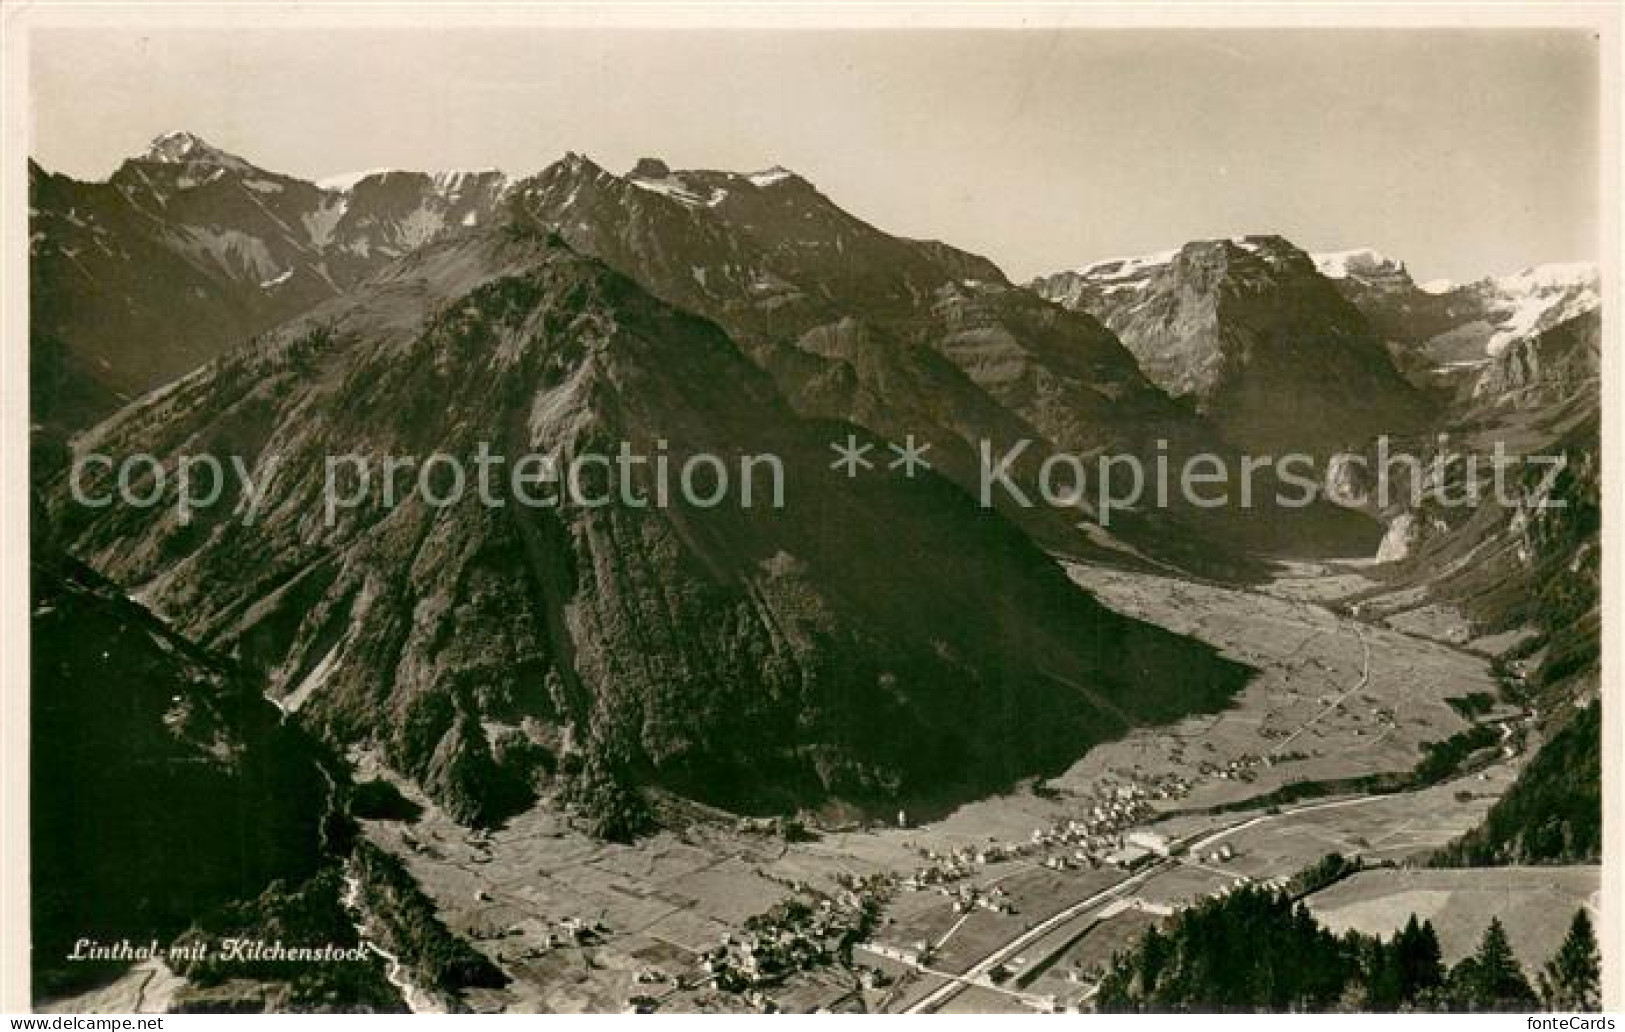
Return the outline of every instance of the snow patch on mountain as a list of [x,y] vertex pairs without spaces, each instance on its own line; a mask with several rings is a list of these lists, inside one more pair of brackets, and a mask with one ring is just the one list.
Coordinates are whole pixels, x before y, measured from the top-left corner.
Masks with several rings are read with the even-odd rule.
[[434,173],[432,177],[436,191],[449,198],[457,198],[471,187],[487,180],[497,180],[499,193],[505,190],[508,185],[507,177],[499,170],[493,167],[477,169],[462,169],[444,170]]
[[1375,270],[1396,267],[1402,264],[1370,248],[1357,248],[1342,251],[1319,253],[1311,256],[1320,274],[1332,279],[1341,279]]
[[1331,280],[1387,280],[1410,285],[1405,263],[1368,247],[1356,247],[1348,250],[1332,250],[1309,256],[1315,263],[1315,271]]
[[326,198],[316,210],[301,216],[301,222],[310,238],[312,245],[318,249],[324,249],[331,240],[336,227],[347,211],[349,202],[347,195],[334,198]]
[[1599,277],[1597,265],[1589,262],[1569,262],[1565,263],[1547,263],[1529,267],[1516,274],[1495,278],[1495,285],[1506,292],[1534,292],[1578,288],[1595,290]]
[[1144,255],[1100,260],[1078,268],[1074,271],[1080,276],[1099,281],[1127,280],[1140,277],[1156,269],[1170,264],[1180,251],[1176,248]]
[[789,179],[795,174],[782,166],[774,166],[771,168],[754,173],[746,177],[750,183],[759,188],[764,188]]
[[355,172],[345,173],[317,179],[314,184],[324,191],[346,193],[354,189],[360,182],[371,178],[384,176],[400,170],[386,168],[375,168]]
[[1512,275],[1493,278],[1485,283],[1497,330],[1486,343],[1486,354],[1496,356],[1512,343],[1535,335],[1600,307],[1598,269],[1592,263],[1551,263],[1530,267]]
[[[704,188],[683,179],[681,173],[672,173],[663,166],[645,159],[626,180],[632,185],[648,192],[659,194],[691,208],[714,207],[727,197],[727,191],[719,188]],[[666,174],[657,176],[656,170]]]
[[443,214],[420,207],[399,221],[396,242],[406,250],[412,250],[430,241],[447,227]]
[[184,242],[184,248],[196,256],[208,259],[229,276],[263,283],[279,273],[279,269],[265,242],[257,237],[235,229],[218,229],[196,226],[180,227],[176,233]]
[[166,164],[204,164],[241,171],[250,171],[253,167],[249,163],[238,157],[214,147],[194,134],[183,131],[174,131],[156,137],[140,159],[150,162]]

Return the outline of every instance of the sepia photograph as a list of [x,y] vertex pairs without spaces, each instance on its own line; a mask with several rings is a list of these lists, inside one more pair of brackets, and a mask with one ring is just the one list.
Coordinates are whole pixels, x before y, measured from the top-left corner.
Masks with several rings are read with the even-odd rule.
[[1603,541],[1618,381],[1619,7],[1563,2],[1519,5],[1095,5],[5,4],[5,252],[6,586],[1,1011],[46,1015],[133,1015],[143,1031],[174,1015],[795,1014],[1520,1014],[1531,1028],[1609,1029],[1621,1004],[1616,703]]

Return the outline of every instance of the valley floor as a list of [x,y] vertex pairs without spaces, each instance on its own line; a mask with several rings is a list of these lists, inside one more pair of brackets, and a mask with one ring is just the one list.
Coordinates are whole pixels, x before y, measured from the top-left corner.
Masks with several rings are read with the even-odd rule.
[[[529,1011],[819,1009],[902,1011],[1018,1010],[1087,1005],[1094,969],[1171,910],[1242,883],[1279,883],[1331,852],[1363,856],[1368,864],[1414,864],[1476,824],[1514,778],[1524,757],[1516,741],[1525,715],[1503,704],[1475,719],[1498,726],[1500,742],[1463,775],[1424,787],[1381,793],[1349,787],[1351,780],[1412,772],[1426,743],[1446,740],[1471,725],[1447,700],[1497,689],[1488,656],[1392,619],[1353,619],[1331,602],[1371,584],[1354,567],[1295,566],[1261,591],[1245,591],[1095,566],[1071,566],[1071,575],[1113,608],[1210,642],[1261,671],[1229,710],[1143,730],[1093,750],[1062,775],[1010,794],[974,802],[927,826],[823,829],[812,842],[787,842],[717,816],[626,846],[594,842],[557,814],[540,808],[489,834],[467,832],[402,783],[425,812],[415,823],[367,822],[368,838],[404,859],[445,920],[514,977],[508,989],[474,991],[467,1000],[477,1010]],[[1598,888],[1597,868],[1568,868],[1553,878],[1502,869],[1435,871],[1378,868],[1333,886],[1310,902],[1334,927],[1392,932],[1415,910],[1434,916],[1452,950],[1477,937],[1493,916],[1503,916],[1531,971],[1547,958],[1554,933]],[[828,914],[868,899],[880,914],[847,964],[816,964],[746,993],[717,988],[718,973],[737,961],[746,921],[793,896]],[[370,756],[362,755],[357,776],[390,775]],[[783,942],[816,933],[783,925]],[[1316,792],[1270,793],[1319,782]]]

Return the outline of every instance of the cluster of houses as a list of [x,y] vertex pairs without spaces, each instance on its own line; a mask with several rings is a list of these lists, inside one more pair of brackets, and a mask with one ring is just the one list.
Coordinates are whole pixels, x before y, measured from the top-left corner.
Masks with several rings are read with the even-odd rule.
[[1242,755],[1223,764],[1217,764],[1205,761],[1199,765],[1198,770],[1202,776],[1216,778],[1220,780],[1236,780],[1250,782],[1257,778],[1257,768],[1270,766],[1280,758],[1264,757],[1249,753]]
[[935,887],[946,895],[948,886],[971,876],[979,867],[1024,855],[1025,851],[1019,847],[1011,848],[995,842],[984,845],[962,846],[946,854],[931,850],[922,850],[926,863],[901,880],[900,886],[907,891],[918,891]]
[[1016,911],[1012,897],[1000,886],[981,887],[974,885],[964,885],[953,887],[944,887],[939,890],[951,899],[953,911],[961,916],[979,908],[997,914],[1013,915]]
[[742,931],[725,933],[718,945],[705,953],[701,964],[718,989],[742,994],[779,983],[791,973],[823,966],[849,954],[852,945],[864,937],[869,923],[864,896],[846,889],[839,898],[820,899],[815,906],[794,898],[746,921]]
[[1234,847],[1227,843],[1223,843],[1196,857],[1198,861],[1213,864],[1221,864],[1226,863],[1233,859],[1235,855]]
[[[609,927],[600,921],[570,915],[555,922],[537,921],[528,917],[505,928],[473,927],[467,934],[474,940],[499,940],[503,938],[534,935],[536,944],[513,956],[504,955],[504,959],[534,959],[553,949],[600,945],[609,937]],[[483,890],[478,890],[475,895],[476,902],[492,902],[490,895]],[[540,922],[542,929],[536,927]]]
[[978,868],[1008,860],[1041,856],[1042,865],[1056,870],[1115,862],[1112,858],[1124,848],[1124,830],[1152,816],[1152,801],[1177,798],[1189,791],[1189,783],[1171,774],[1149,781],[1132,779],[1108,786],[1084,816],[1034,830],[1027,841],[1010,845],[990,839],[987,843],[962,846],[947,853],[927,849],[920,852],[927,862],[900,881],[901,888],[913,892],[933,888],[950,896],[957,895],[944,889],[975,874]]

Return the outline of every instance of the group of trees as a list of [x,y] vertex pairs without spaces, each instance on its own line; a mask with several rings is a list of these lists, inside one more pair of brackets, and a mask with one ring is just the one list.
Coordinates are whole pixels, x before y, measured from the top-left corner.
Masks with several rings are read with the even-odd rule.
[[1095,1001],[1101,1011],[1471,1011],[1596,1010],[1600,1004],[1600,960],[1594,929],[1584,909],[1576,914],[1564,944],[1531,983],[1520,965],[1499,919],[1492,920],[1476,952],[1447,969],[1433,925],[1414,916],[1398,933],[1386,940],[1354,932],[1338,936],[1319,924],[1304,905],[1283,892],[1250,887],[1181,911],[1165,928],[1151,928],[1135,947],[1112,958]]
[[1599,863],[1602,850],[1601,702],[1594,702],[1579,711],[1533,756],[1509,791],[1491,808],[1483,823],[1441,851],[1432,861],[1438,866],[1476,866],[1513,863]]
[[1492,919],[1475,954],[1461,960],[1450,972],[1436,997],[1422,1000],[1440,1005],[1437,1009],[1517,1012],[1544,1009],[1555,1011],[1597,1011],[1601,1004],[1600,953],[1592,922],[1583,908],[1576,912],[1563,944],[1538,974],[1534,987],[1526,978],[1499,919]]
[[484,955],[448,929],[437,915],[434,902],[425,894],[402,862],[395,856],[363,839],[357,843],[352,859],[363,908],[374,918],[369,929],[374,939],[399,958],[414,974],[414,979],[428,990],[452,995],[465,988],[500,988],[508,983],[508,977]]

